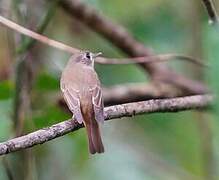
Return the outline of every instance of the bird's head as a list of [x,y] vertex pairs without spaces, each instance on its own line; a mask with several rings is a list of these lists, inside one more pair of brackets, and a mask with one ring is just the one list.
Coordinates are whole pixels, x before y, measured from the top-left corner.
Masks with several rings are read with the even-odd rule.
[[100,53],[94,53],[96,54],[87,51],[85,52],[83,52],[79,54],[73,56],[73,59],[75,63],[80,63],[88,66],[92,66],[93,68],[94,64],[94,59],[98,56],[102,54],[103,53],[98,52]]

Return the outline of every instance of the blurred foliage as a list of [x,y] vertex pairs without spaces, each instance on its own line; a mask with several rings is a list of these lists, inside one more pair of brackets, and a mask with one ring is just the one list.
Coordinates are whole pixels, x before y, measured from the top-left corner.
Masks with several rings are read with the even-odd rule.
[[[212,88],[215,94],[218,95],[219,93],[219,85],[218,76],[217,76],[219,64],[218,60],[219,56],[218,50],[219,44],[219,35],[218,37],[219,31],[219,26],[213,26],[213,28],[205,27],[206,33],[205,37],[206,45],[206,55],[208,58],[211,65],[212,63],[212,66],[207,75],[208,75],[207,77],[209,84]],[[215,105],[217,114],[219,114],[219,105],[217,102]],[[216,97],[217,99],[217,96]]]
[[13,85],[12,84],[10,81],[1,81],[0,84],[0,90],[1,88],[0,94],[0,98],[1,100],[8,99],[12,96]]
[[[110,179],[116,180],[125,179],[130,180],[145,179],[149,180],[160,179],[208,179],[219,178],[218,170],[219,154],[218,127],[219,104],[217,100],[215,114],[211,116],[199,112],[161,113],[150,115],[144,115],[105,123],[102,131],[106,152],[102,155],[91,156],[88,154],[86,136],[84,129],[33,148],[35,156],[35,168],[33,173],[34,179],[46,180],[71,179],[78,179],[82,180],[91,179]],[[193,25],[188,23],[193,10],[190,6],[191,1],[150,0],[146,1],[142,0],[86,0],[89,4],[114,21],[124,26],[140,41],[158,53],[167,53],[171,52],[187,54],[189,50]],[[56,101],[57,95],[61,95],[59,88],[59,80],[61,72],[68,59],[68,54],[44,45],[36,43],[34,51],[38,55],[32,57],[34,61],[40,61],[40,67],[35,78],[31,92],[32,100],[32,119],[26,119],[25,131],[30,132],[67,119],[71,117],[58,106]],[[88,49],[95,52],[103,52],[106,57],[125,57],[123,53],[106,40],[66,14],[62,9],[57,8],[49,22],[44,33],[47,36],[81,49]],[[207,23],[206,13],[200,7],[200,26],[195,28],[200,30],[202,37],[202,51],[204,59],[213,67],[204,72],[207,81],[217,96],[219,92],[218,73],[219,61],[219,33]],[[130,82],[147,82],[148,77],[137,65],[95,65],[103,85],[107,86]],[[0,82],[0,141],[5,141],[13,136],[12,105],[14,90],[14,73],[12,72],[9,79]],[[42,0],[35,1],[19,0],[17,7],[23,17],[22,25],[26,22],[41,22],[47,11],[50,7],[48,2]],[[15,64],[10,53],[6,52],[5,46],[7,38],[5,34],[0,36],[0,61],[4,59],[10,60],[15,68]],[[203,116],[209,127],[205,126],[212,136],[208,137],[210,152],[204,153],[205,141],[203,137],[204,133],[200,127]],[[196,73],[196,68],[191,72],[180,62],[169,62],[168,65],[185,74]],[[0,162],[0,180],[8,179],[3,164]],[[12,155],[8,157],[14,162],[18,160]],[[11,12],[18,16],[13,6]],[[200,2],[194,0],[196,5],[200,6]],[[14,39],[19,40],[17,34]],[[33,28],[38,26],[34,24]]]

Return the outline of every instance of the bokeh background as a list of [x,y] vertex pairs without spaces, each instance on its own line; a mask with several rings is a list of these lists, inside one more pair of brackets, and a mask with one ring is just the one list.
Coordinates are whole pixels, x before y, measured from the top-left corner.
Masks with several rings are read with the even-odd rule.
[[[160,113],[149,115],[144,115],[117,120],[109,121],[101,128],[106,151],[104,154],[92,156],[88,154],[85,130],[83,129],[30,149],[0,157],[0,179],[45,180],[73,179],[84,180],[92,179],[99,180],[119,180],[124,179],[128,180],[187,179],[219,179],[219,141],[218,102],[216,102],[214,111],[198,112],[193,111],[173,113]],[[176,53],[189,55],[198,58],[211,65],[211,69],[200,68],[195,65],[180,61],[173,61],[165,63],[176,71],[188,77],[206,82],[216,94],[219,93],[218,73],[219,63],[219,34],[208,22],[208,18],[200,0],[134,0],[83,0],[102,14],[115,22],[122,25],[138,40],[150,48],[156,53]],[[67,119],[72,117],[60,107],[56,100],[61,96],[59,85],[60,75],[70,55],[66,53],[36,42],[29,47],[30,39],[0,25],[0,141],[2,142],[17,135],[25,134]],[[44,23],[42,30],[44,35],[63,42],[71,46],[96,52],[102,51],[105,57],[126,57],[123,53],[112,44],[82,24],[67,13],[53,1],[39,0],[0,0],[0,14],[30,29],[36,29]],[[129,83],[148,82],[148,75],[135,65],[97,65],[96,69],[103,85],[107,87],[114,85]],[[214,2],[219,8],[219,1]]]

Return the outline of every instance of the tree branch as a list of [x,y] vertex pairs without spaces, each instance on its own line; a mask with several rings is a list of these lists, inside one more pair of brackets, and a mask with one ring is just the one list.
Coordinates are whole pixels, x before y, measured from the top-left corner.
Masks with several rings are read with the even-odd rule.
[[211,22],[215,24],[216,22],[217,24],[219,20],[218,17],[216,10],[212,1],[213,0],[202,0],[203,3],[206,9],[209,16]]
[[[209,106],[212,102],[213,98],[209,95],[198,95],[192,96],[177,98],[167,99],[161,99],[145,101],[125,104],[108,107],[104,108],[105,120],[109,120],[112,119],[132,116],[140,114],[160,112],[174,112],[193,109],[201,109]],[[78,124],[76,120],[72,120],[70,119],[47,128],[41,129],[26,135],[9,140],[0,144],[0,155],[1,155],[31,147],[36,145],[41,144],[66,134],[77,130],[83,127],[84,125]]]

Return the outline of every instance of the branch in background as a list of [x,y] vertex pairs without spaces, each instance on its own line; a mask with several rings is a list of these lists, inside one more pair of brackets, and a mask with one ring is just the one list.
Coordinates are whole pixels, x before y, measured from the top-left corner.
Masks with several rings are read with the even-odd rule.
[[[216,164],[215,157],[214,159],[215,154],[213,146],[213,138],[212,136],[213,132],[211,126],[212,125],[207,114],[204,112],[194,112],[193,115],[194,122],[197,128],[197,135],[199,139],[199,148],[196,153],[200,153],[200,157],[202,161],[202,170],[203,179],[210,180],[216,179],[215,178],[216,171],[215,162]],[[199,58],[203,57],[204,50],[203,47],[205,46],[205,42],[203,40],[203,35],[202,31],[203,27],[201,19],[202,19],[202,13],[200,3],[200,1],[190,1],[189,4],[189,8],[186,14],[185,18],[187,19],[186,23],[188,28],[188,35],[187,39],[189,39],[190,40],[188,45],[189,49],[189,54],[195,57],[199,57]],[[188,71],[192,73],[191,75],[198,78],[199,79],[205,79],[205,73],[204,69],[198,68],[196,67],[198,66],[192,66],[194,67],[189,67]]]
[[[148,84],[144,83],[128,83],[121,85],[117,85],[108,87],[104,87],[102,88],[103,92],[104,105],[106,106],[134,102],[139,101],[143,101],[152,99],[165,98],[170,98],[182,96],[182,92],[179,91],[175,88],[170,85],[162,83],[152,83]],[[64,101],[63,97],[58,97],[58,103],[61,108],[70,113],[71,113],[68,108],[65,101]]]
[[105,88],[103,88],[103,93],[104,105],[106,106],[120,104],[146,100],[162,98],[171,98],[176,97],[182,95],[177,90],[167,84],[157,83],[146,84],[144,83],[128,83],[130,84],[122,85],[117,85]]
[[[59,2],[60,4],[66,12],[67,12],[80,22],[86,24],[87,26],[101,35],[120,49],[127,54],[132,57],[153,56],[152,52],[148,49],[142,44],[137,41],[121,26],[112,22],[108,19],[100,14],[94,9],[79,0],[64,0]],[[171,84],[184,91],[191,94],[201,94],[209,92],[208,88],[201,83],[196,81],[191,80],[180,75],[170,71],[170,70],[160,66],[157,64],[140,64],[146,70],[154,80],[160,81]]]
[[[192,96],[177,98],[167,99],[161,99],[145,101],[125,104],[108,107],[104,108],[105,120],[108,120],[117,118],[128,117],[140,114],[160,112],[174,112],[195,109],[200,109],[208,107],[212,102],[213,98],[209,95],[198,95]],[[66,134],[77,130],[83,127],[83,125],[78,123],[76,120],[70,120],[72,119],[59,123],[47,128],[41,129],[32,133],[19,137],[9,140],[0,144],[0,155],[6,154],[34,146],[38,144],[41,144]]]
[[27,52],[25,56],[21,58],[20,59],[17,63],[16,72],[15,71],[16,76],[15,83],[15,89],[14,104],[13,123],[14,121],[15,136],[19,136],[22,134],[23,130],[24,122],[27,114],[29,114],[30,106],[30,93],[32,81],[32,74],[33,74],[30,62],[30,52]]
[[216,10],[212,1],[213,0],[202,0],[203,3],[206,9],[210,19],[210,22],[214,24],[217,23],[218,23],[219,19],[218,15],[217,14]]
[[[19,44],[17,51],[17,59],[18,57],[15,75],[16,80],[14,102],[14,111],[13,116],[15,136],[17,137],[25,133],[26,131],[24,127],[27,121],[33,126],[33,123],[31,117],[31,96],[32,84],[34,81],[37,70],[40,64],[40,60],[36,61],[33,60],[37,59],[36,52],[38,48],[35,46],[36,41],[25,36],[21,38],[17,45]],[[34,174],[35,170],[35,156],[31,149],[27,149],[27,150],[14,154],[14,158],[18,160],[16,161],[11,160],[11,165],[17,170],[13,172],[16,177],[24,180],[28,180],[33,179]],[[57,4],[55,0],[49,4],[49,8],[46,10],[39,23],[35,20],[34,24],[37,24],[32,27],[38,29],[35,31],[42,33],[46,28],[53,16]],[[25,5],[19,2],[14,1],[14,5],[17,9],[17,14],[21,14],[18,17],[19,23],[22,18],[22,14],[17,7],[19,7],[19,5],[23,5],[27,8],[33,6],[33,2],[30,2]],[[29,18],[22,22],[27,25],[30,24]],[[23,162],[21,166],[20,162]]]
[[[24,55],[18,61],[16,71],[16,84],[14,108],[14,117],[13,117],[15,125],[16,136],[20,135],[22,133],[25,116],[29,110],[30,102],[30,93],[33,80],[34,76],[34,69],[36,69],[37,65],[37,64],[32,61],[31,52],[32,54],[32,48],[36,41],[33,39],[28,39],[24,38],[19,44],[21,44],[18,49],[18,52]],[[57,0],[55,1],[50,3],[50,6],[42,20],[36,28],[38,33],[43,33],[46,28],[54,14],[57,4]]]
[[[10,30],[5,28],[1,28],[1,33],[0,37],[2,41],[4,37],[4,43],[1,42],[1,48],[0,46],[1,51],[0,60],[0,81],[7,80],[11,78],[13,68],[12,66],[13,58],[14,46],[13,35]],[[1,160],[1,164],[3,168],[2,175],[3,173],[7,176],[5,178],[9,180],[15,180],[14,175],[14,170],[10,163],[10,158],[8,157],[2,157]],[[0,1],[0,13],[7,17],[10,17],[12,12],[10,6],[11,8],[12,1]]]

